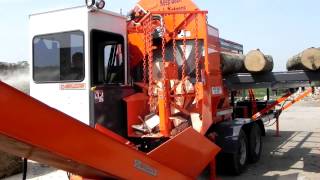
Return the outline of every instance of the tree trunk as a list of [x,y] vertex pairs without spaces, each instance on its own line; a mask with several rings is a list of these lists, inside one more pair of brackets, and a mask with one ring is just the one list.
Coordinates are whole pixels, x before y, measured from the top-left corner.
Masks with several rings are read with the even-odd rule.
[[307,70],[316,71],[320,69],[320,48],[310,48],[308,49],[307,49],[295,56],[294,56],[288,60],[287,65],[287,70],[291,71],[292,70]]
[[246,72],[245,68],[244,67],[244,62],[245,56],[241,54],[236,54],[224,52],[221,52],[221,68],[224,75],[228,74],[237,73]]
[[268,55],[264,55],[260,50],[251,50],[246,56],[244,61],[244,65],[247,71],[248,71],[251,73],[261,73],[270,72],[274,69],[273,68],[274,65],[272,56]]

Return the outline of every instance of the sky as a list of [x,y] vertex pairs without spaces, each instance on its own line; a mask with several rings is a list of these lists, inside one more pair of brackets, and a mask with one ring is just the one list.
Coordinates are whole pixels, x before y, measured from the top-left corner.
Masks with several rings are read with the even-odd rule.
[[[258,48],[266,54],[271,54],[274,58],[275,66],[274,71],[284,71],[286,62],[288,58],[296,54],[309,47],[320,47],[320,15],[319,10],[320,4],[319,0],[240,0],[194,0],[201,10],[209,10],[209,23],[219,29],[220,33],[220,37],[237,42],[244,45],[245,52]],[[52,1],[44,0],[0,0],[0,61],[13,62],[27,60],[29,59],[28,24],[28,15],[33,13],[82,5],[85,5],[85,0],[56,0]],[[105,9],[117,12],[119,12],[121,8],[123,12],[128,12],[138,0],[106,0],[106,5]]]

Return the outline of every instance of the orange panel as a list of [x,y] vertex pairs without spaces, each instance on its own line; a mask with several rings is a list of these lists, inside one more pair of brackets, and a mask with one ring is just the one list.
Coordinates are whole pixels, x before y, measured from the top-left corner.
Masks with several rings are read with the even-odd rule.
[[114,139],[120,142],[121,143],[125,144],[135,149],[137,149],[135,145],[134,144],[123,137],[105,128],[101,125],[100,124],[96,124],[95,127],[96,130],[104,134],[109,137]]
[[169,167],[177,170],[182,173],[187,175],[192,178],[196,178],[210,162],[214,160],[215,157],[220,150],[220,148],[205,137],[197,132],[192,128],[188,128],[174,138],[163,144],[148,154],[151,158]]
[[148,100],[148,96],[142,93],[137,93],[123,99],[126,103],[127,107],[127,124],[128,136],[131,137],[138,137],[140,136],[135,134],[133,129],[132,126],[133,125],[141,124],[142,123],[140,119],[137,117],[141,116],[142,118],[147,114],[149,109],[149,105],[147,104]]

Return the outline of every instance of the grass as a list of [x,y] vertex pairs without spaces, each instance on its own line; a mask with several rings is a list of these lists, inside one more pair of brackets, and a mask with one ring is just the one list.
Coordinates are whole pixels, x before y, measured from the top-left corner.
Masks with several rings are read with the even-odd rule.
[[[258,100],[264,99],[265,96],[267,96],[267,89],[265,88],[261,88],[259,89],[254,89],[254,94],[256,99],[260,99]],[[274,91],[270,90],[270,98],[273,99],[277,99],[286,93],[285,92],[285,91],[280,90],[276,90]],[[242,94],[242,97],[249,97],[248,90],[243,90],[241,94],[240,95]]]

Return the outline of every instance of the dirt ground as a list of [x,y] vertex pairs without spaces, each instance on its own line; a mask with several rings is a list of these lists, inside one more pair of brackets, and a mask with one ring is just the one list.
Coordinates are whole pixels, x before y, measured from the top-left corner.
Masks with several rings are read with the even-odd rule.
[[[245,172],[239,176],[233,176],[219,175],[219,178],[223,180],[304,180],[316,180],[320,179],[320,101],[315,101],[310,98],[306,101],[300,102],[282,114],[280,120],[281,137],[274,137],[275,133],[275,126],[269,127],[267,129],[267,135],[263,138],[264,142],[263,153],[260,161],[255,164],[250,164]],[[28,173],[28,179],[33,180],[38,180],[57,179],[62,180],[67,179],[66,173],[46,166],[30,162]],[[5,179],[8,180],[21,180],[21,174]]]

